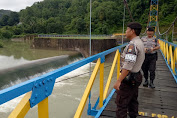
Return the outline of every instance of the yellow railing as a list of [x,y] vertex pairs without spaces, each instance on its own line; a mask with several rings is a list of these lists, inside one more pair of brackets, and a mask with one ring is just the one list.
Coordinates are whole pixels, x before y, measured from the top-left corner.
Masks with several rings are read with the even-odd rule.
[[24,118],[27,113],[28,112],[30,108],[30,104],[29,100],[31,96],[31,92],[28,92],[22,99],[18,105],[17,106],[12,112],[9,116],[8,118]]
[[174,74],[175,75],[176,75],[175,68],[175,64],[177,61],[177,47],[175,47],[172,43],[166,42],[168,41],[159,40],[161,51],[163,52],[164,56],[166,59],[172,70]]
[[104,81],[103,83],[104,77],[104,63],[101,63],[101,58],[99,58],[94,69],[87,86],[81,100],[76,112],[74,118],[80,118],[83,110],[89,94],[93,84],[96,76],[99,69],[100,67],[100,86],[99,103],[99,107],[102,107],[103,105],[103,101],[106,97],[109,89],[113,74],[116,64],[117,62],[117,79],[119,78],[120,72],[120,54],[119,50],[117,50],[114,58],[113,62],[108,78],[107,82],[105,87],[104,94],[103,93],[104,83],[103,85]]
[[[16,107],[11,113],[8,118],[24,118],[26,114],[27,114],[30,109],[30,104],[29,100],[31,96],[31,93],[33,92],[28,92],[22,99],[18,105]],[[38,104],[38,118],[49,118],[48,105],[48,97],[46,98]]]
[[121,35],[125,36],[125,33],[114,33],[113,36],[123,36]]

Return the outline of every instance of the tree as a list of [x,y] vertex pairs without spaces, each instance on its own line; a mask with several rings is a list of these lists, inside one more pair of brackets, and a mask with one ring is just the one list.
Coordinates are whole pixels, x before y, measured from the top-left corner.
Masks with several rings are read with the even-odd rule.
[[[12,26],[14,30],[13,31],[14,34],[19,34],[21,31],[21,34],[26,33],[52,33],[75,34],[73,33],[82,34],[88,34],[89,30],[90,12],[90,0],[46,0],[34,3],[32,6],[20,11],[19,13],[13,12],[14,13],[4,15],[2,19],[0,19],[0,28],[8,26]],[[92,34],[110,34],[115,33],[122,30],[124,5],[122,0],[92,0]],[[150,6],[150,0],[128,0],[128,5],[135,21],[141,23],[145,27],[148,21],[149,12]],[[159,0],[159,20],[160,26],[167,26],[171,24],[171,23],[177,15],[177,0]],[[131,21],[128,11],[126,9],[125,24]],[[20,21],[22,30],[19,30],[19,27],[15,27],[19,22]]]
[[0,31],[0,38],[2,39],[6,38],[4,39],[10,39],[13,35],[13,34],[10,30],[2,29]]
[[11,12],[11,13],[8,20],[8,25],[11,26],[15,25],[19,23],[19,16],[17,12]]
[[2,22],[1,26],[5,26],[8,25],[9,16],[8,15],[4,15],[1,20],[1,24]]

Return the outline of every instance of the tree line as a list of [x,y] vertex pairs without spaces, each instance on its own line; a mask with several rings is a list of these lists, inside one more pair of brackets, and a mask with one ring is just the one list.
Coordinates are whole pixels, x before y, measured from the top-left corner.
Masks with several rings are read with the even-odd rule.
[[[5,15],[1,17],[0,22],[0,38],[4,37],[9,38],[14,35],[35,34],[33,33],[42,34],[50,34],[54,33],[59,34],[89,34],[89,28],[90,6],[90,0],[43,0],[45,1],[35,3],[30,7],[24,9],[17,13],[13,12],[9,15]],[[118,32],[122,32],[122,27],[123,9],[124,7],[123,0],[92,0],[92,34],[110,34]],[[150,4],[150,0],[127,0],[129,6],[133,17],[136,21],[141,23],[145,28],[148,21],[149,10]],[[177,14],[177,0],[159,0],[159,18],[160,26],[166,26],[170,24],[174,19]],[[132,22],[126,9],[126,16],[125,23]]]

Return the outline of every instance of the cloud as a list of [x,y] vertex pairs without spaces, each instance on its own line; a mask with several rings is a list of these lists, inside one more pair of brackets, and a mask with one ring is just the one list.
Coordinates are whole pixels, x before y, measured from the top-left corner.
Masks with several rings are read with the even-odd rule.
[[42,1],[44,0],[0,0],[0,9],[2,9],[16,11],[18,12],[19,11],[22,9],[24,9],[28,6],[30,6],[34,4],[34,2]]

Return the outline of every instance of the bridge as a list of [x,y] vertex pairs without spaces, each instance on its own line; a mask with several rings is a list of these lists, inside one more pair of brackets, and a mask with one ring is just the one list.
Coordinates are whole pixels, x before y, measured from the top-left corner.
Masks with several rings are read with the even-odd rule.
[[[177,106],[176,98],[177,94],[177,88],[176,79],[173,79],[174,77],[169,68],[168,63],[168,62],[164,60],[164,56],[159,50],[158,55],[158,57],[156,73],[156,77],[155,81],[156,89],[152,89],[144,87],[141,85],[139,88],[139,116],[140,114],[139,118],[144,118],[142,117],[149,118],[153,117],[164,118],[176,118],[177,114],[176,106]],[[115,100],[116,98],[116,93],[112,94],[112,95],[110,100],[102,112],[101,110],[100,112],[97,116],[97,117],[104,118],[115,118],[116,116],[115,110],[116,110]]]
[[[0,91],[0,105],[1,105],[21,95],[26,94],[9,116],[9,118],[24,118],[28,111],[38,105],[38,118],[49,118],[49,104],[48,99],[52,93],[56,78],[60,77],[74,70],[94,61],[96,64],[90,76],[90,79],[86,87],[77,109],[75,113],[74,118],[81,118],[84,108],[88,105],[87,111],[88,117],[92,116],[96,118],[107,118],[116,117],[115,114],[116,106],[114,102],[116,94],[115,95],[115,90],[111,84],[111,82],[117,80],[113,78],[113,74],[116,73],[116,78],[118,79],[120,75],[120,56],[122,49],[128,44],[124,44],[113,48],[95,55],[89,57],[79,61],[58,69],[36,78],[24,82],[19,84]],[[176,19],[174,21],[167,31],[163,33],[159,33],[158,18],[158,0],[151,0],[149,26],[155,27],[156,35],[159,39],[160,45],[160,51],[158,52],[159,58],[157,62],[156,81],[155,80],[156,89],[145,88],[140,85],[139,94],[139,101],[140,105],[139,112],[140,117],[144,117],[151,118],[149,117],[168,118],[177,118],[177,84],[177,72],[176,68],[177,56],[177,45],[166,40],[159,38],[168,33],[174,26]],[[105,75],[104,70],[105,68],[106,60],[105,56],[112,53],[115,53],[115,56],[111,66],[109,76],[108,74],[108,79],[104,83]],[[91,90],[98,73],[99,71],[99,86],[99,93],[95,95],[97,99],[95,104],[91,101],[92,95]]]

